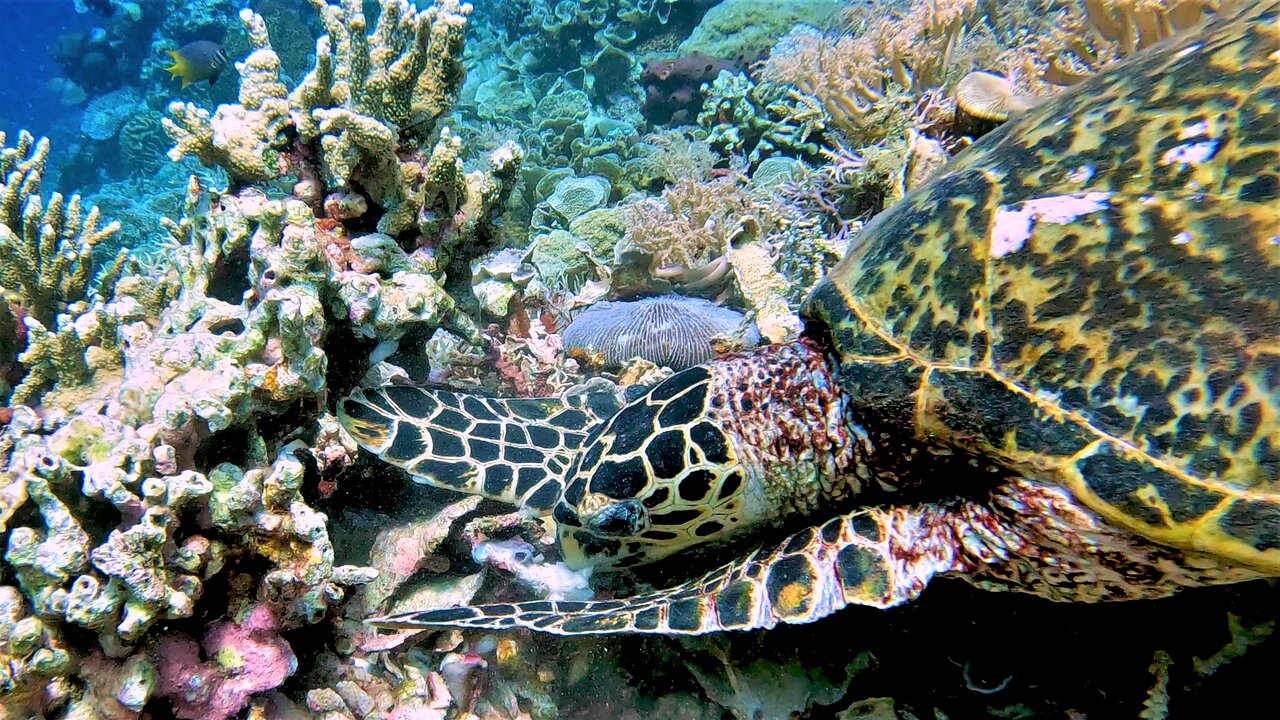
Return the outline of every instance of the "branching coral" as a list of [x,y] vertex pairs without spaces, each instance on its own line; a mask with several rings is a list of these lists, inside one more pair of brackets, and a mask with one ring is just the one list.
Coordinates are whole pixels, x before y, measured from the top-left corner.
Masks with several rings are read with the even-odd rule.
[[448,111],[465,74],[461,61],[467,6],[447,0],[420,12],[404,0],[384,0],[373,34],[365,36],[366,20],[359,0],[345,0],[340,6],[312,0],[328,32],[316,43],[316,66],[291,93],[281,83],[279,58],[271,46],[264,20],[248,9],[240,16],[255,50],[238,67],[242,76],[239,105],[221,105],[213,116],[189,104],[174,103],[169,110],[175,116],[165,124],[177,142],[172,155],[196,154],[204,163],[224,165],[233,178],[243,182],[267,180],[294,169],[280,153],[288,149],[281,134],[288,127],[296,130],[304,144],[316,146],[329,187],[342,187],[363,169],[367,179],[387,173],[389,186],[374,192],[387,202],[399,200],[400,183],[411,181],[396,174],[396,151],[404,144],[420,144],[432,135],[437,117]]
[[752,165],[777,153],[814,157],[819,151],[819,141],[828,121],[828,114],[813,98],[781,85],[753,82],[744,74],[733,74],[723,71],[705,90],[707,95],[702,112],[697,115],[698,124],[709,131],[708,139],[711,144],[729,153],[746,155]]
[[[55,192],[46,203],[40,197],[42,178],[48,158],[49,144],[45,138],[37,141],[27,133],[21,134],[15,147],[6,147],[4,134],[0,132],[0,251],[11,261],[0,264],[0,280],[6,290],[7,300],[21,305],[27,314],[46,325],[52,325],[57,314],[73,303],[88,300],[96,293],[112,294],[112,286],[95,287],[92,248],[119,230],[118,222],[99,228],[100,217],[96,207],[84,214],[78,194],[68,199]],[[118,275],[118,267],[109,274]]]
[[466,74],[462,64],[463,35],[470,6],[446,0],[420,11],[404,0],[384,0],[372,35],[365,36],[366,20],[359,0],[343,0],[342,5],[332,5],[320,0],[310,0],[322,17],[327,34],[316,43],[316,66],[289,96],[298,130],[305,142],[319,142],[330,183],[337,185],[352,177],[360,162],[394,162],[394,151],[399,143],[421,143],[431,136],[437,119],[449,110]]
[[[96,206],[84,212],[79,195],[67,199],[55,192],[46,202],[39,196],[50,144],[23,132],[13,148],[6,147],[4,134],[0,132],[0,254],[12,260],[0,264],[0,314],[6,318],[0,325],[25,336],[26,349],[16,359],[26,368],[26,376],[13,392],[12,403],[28,402],[57,377],[69,384],[86,380],[93,369],[119,364],[118,348],[113,330],[114,321],[103,305],[111,298],[128,254],[123,250],[95,277],[93,248],[121,229],[118,222],[99,228],[100,216]],[[21,343],[13,342],[10,350],[21,350]],[[8,364],[12,358],[0,358],[0,363]]]
[[175,102],[169,105],[170,118],[163,119],[164,126],[176,143],[169,152],[171,159],[180,160],[187,155],[195,156],[206,165],[223,167],[234,181],[243,183],[269,180],[285,173],[289,168],[280,154],[285,142],[283,134],[290,120],[286,89],[281,81],[279,58],[271,47],[265,24],[261,17],[245,9],[239,14],[254,49],[237,68],[241,75],[238,104],[221,104],[213,114],[191,103]]
[[1049,46],[1041,42],[1040,51],[1050,58],[1043,64],[1043,80],[1055,85],[1072,85],[1089,77],[1106,64],[1125,57],[1201,22],[1207,13],[1216,12],[1222,4],[1221,0],[1082,0],[1052,25]]
[[[255,50],[238,67],[242,76],[239,104],[219,106],[214,115],[188,104],[172,103],[165,125],[176,141],[172,157],[194,154],[207,164],[223,165],[235,183],[263,182],[293,172],[301,179],[294,192],[313,206],[330,191],[341,191],[348,207],[359,207],[365,195],[383,211],[377,229],[392,236],[416,229],[420,244],[431,246],[442,270],[454,249],[485,235],[518,178],[524,153],[511,143],[494,150],[485,169],[464,172],[461,138],[436,125],[438,118],[449,110],[465,75],[462,63],[463,34],[470,6],[446,0],[420,11],[405,0],[384,0],[372,34],[366,35],[366,21],[360,0],[344,0],[338,5],[312,0],[328,32],[316,44],[316,66],[291,93],[281,84],[279,63],[261,17],[247,9],[240,14]],[[355,210],[333,219],[348,220],[363,213]]]

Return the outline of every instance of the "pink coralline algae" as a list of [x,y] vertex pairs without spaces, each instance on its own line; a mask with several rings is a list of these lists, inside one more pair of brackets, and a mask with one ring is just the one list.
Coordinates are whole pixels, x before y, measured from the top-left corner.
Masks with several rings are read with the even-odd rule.
[[260,604],[251,608],[239,623],[224,621],[213,624],[204,635],[203,647],[205,660],[201,660],[200,647],[188,637],[170,636],[159,641],[152,654],[158,672],[158,696],[170,698],[176,716],[184,720],[219,720],[232,717],[247,706],[252,695],[276,688],[297,669],[297,660],[288,643],[279,636],[280,624],[274,612],[268,605]]

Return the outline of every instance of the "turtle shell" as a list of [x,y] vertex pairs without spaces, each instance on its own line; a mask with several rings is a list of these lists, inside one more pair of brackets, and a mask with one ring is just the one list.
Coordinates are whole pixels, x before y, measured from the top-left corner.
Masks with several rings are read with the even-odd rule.
[[898,455],[948,447],[1001,469],[1059,484],[1108,521],[1162,543],[1275,572],[1280,563],[1280,2],[1242,3],[1235,32],[1177,37],[1178,51],[1139,55],[1125,72],[1109,72],[1005,125],[955,158],[939,177],[871,222],[860,245],[814,291],[803,310],[811,326],[829,336],[857,414],[884,446],[901,445]]

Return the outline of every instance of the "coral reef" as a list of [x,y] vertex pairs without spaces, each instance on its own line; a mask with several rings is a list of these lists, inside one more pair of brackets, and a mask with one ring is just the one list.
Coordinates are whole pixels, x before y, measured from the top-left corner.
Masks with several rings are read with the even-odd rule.
[[[574,573],[557,561],[550,521],[428,486],[370,461],[335,419],[334,401],[357,384],[430,384],[526,399],[588,395],[593,407],[616,408],[676,370],[742,346],[797,337],[796,307],[820,276],[857,244],[864,222],[933,175],[952,155],[1001,119],[1216,10],[1217,2],[895,0],[874,4],[748,0],[262,0],[76,0],[100,27],[64,35],[52,53],[66,73],[48,84],[65,101],[88,104],[58,183],[47,140],[0,135],[0,253],[17,260],[0,267],[0,711],[0,716],[89,718],[279,718],[838,717],[1104,716],[1119,704],[1150,717],[1216,703],[1274,643],[1274,589],[1203,596],[1179,607],[1120,610],[1119,620],[948,590],[912,608],[909,624],[851,612],[826,624],[729,638],[551,641],[518,633],[376,631],[363,622],[372,614],[474,601],[605,599],[649,589],[659,575]],[[235,64],[213,83],[180,90],[164,76],[164,51],[194,40],[219,41]],[[1007,640],[1012,615],[1039,632],[1037,644]],[[1134,639],[1102,654],[1120,628]]]
[[776,41],[798,23],[820,26],[839,11],[842,4],[836,0],[792,0],[781,4],[767,0],[724,0],[708,11],[701,22],[681,45],[680,50],[683,54],[700,53],[714,57],[731,59],[741,62],[750,62],[766,54]]
[[[226,169],[235,182],[231,191],[210,191],[191,178],[179,220],[163,220],[169,241],[137,265],[124,265],[125,252],[95,273],[93,248],[119,229],[73,198],[39,196],[49,145],[24,134],[0,156],[0,244],[22,263],[4,265],[5,320],[22,378],[0,437],[0,528],[5,534],[4,611],[19,631],[5,636],[6,690],[20,690],[36,714],[74,716],[90,703],[133,717],[148,703],[168,701],[178,717],[231,717],[281,684],[297,665],[284,633],[325,620],[346,590],[378,575],[374,569],[336,565],[326,518],[302,498],[310,444],[326,438],[322,417],[276,435],[273,418],[321,407],[330,371],[326,341],[335,330],[385,343],[444,325],[477,345],[481,335],[440,285],[446,249],[487,232],[519,167],[519,149],[507,148],[496,173],[463,170],[460,139],[429,124],[449,106],[461,66],[439,60],[449,43],[459,52],[465,8],[447,4],[420,14],[397,0],[385,1],[371,48],[361,32],[342,37],[343,46],[300,86],[319,135],[301,139],[260,17],[241,15],[257,47],[242,64],[241,101],[211,115],[179,102],[173,111],[188,124],[168,123],[184,149]],[[420,200],[444,217],[415,231],[428,236],[409,253],[388,235],[352,235],[342,222],[359,220],[362,198],[349,188],[356,177],[375,203],[390,196],[368,191],[376,160],[391,157],[434,136],[435,147],[419,163],[441,197]],[[351,67],[392,48],[399,95],[351,90]],[[314,203],[259,189],[288,168],[315,171],[331,201]],[[325,119],[342,115],[356,124],[396,128],[392,146],[365,155],[348,132]],[[325,7],[332,29],[357,27],[359,3]],[[104,655],[63,645],[62,631],[71,627],[95,635]],[[344,456],[316,447],[316,463],[340,465]],[[189,630],[196,619],[211,623],[199,645]],[[283,158],[281,150],[316,159],[315,165]],[[279,143],[295,136],[317,155]],[[93,683],[78,679],[93,669]]]

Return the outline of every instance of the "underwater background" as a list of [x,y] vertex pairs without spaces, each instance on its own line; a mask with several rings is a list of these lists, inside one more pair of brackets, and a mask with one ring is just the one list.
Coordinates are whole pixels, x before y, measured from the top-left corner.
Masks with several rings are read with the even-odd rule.
[[[412,381],[500,397],[538,398],[583,393],[618,400],[725,351],[797,338],[800,302],[856,243],[864,226],[988,131],[1169,35],[1194,32],[1220,3],[1110,0],[482,0],[0,0],[0,689],[0,717],[147,718],[965,718],[1252,717],[1273,701],[1280,591],[1268,581],[1190,590],[1161,601],[1069,605],[938,580],[917,600],[889,611],[852,607],[812,624],[700,636],[553,636],[520,631],[375,632],[364,619],[395,611],[583,591],[531,558],[554,558],[554,531],[505,504],[423,484],[360,448],[335,415],[335,402],[358,387]],[[623,595],[688,579],[679,561],[620,578],[591,578],[598,593]]]

